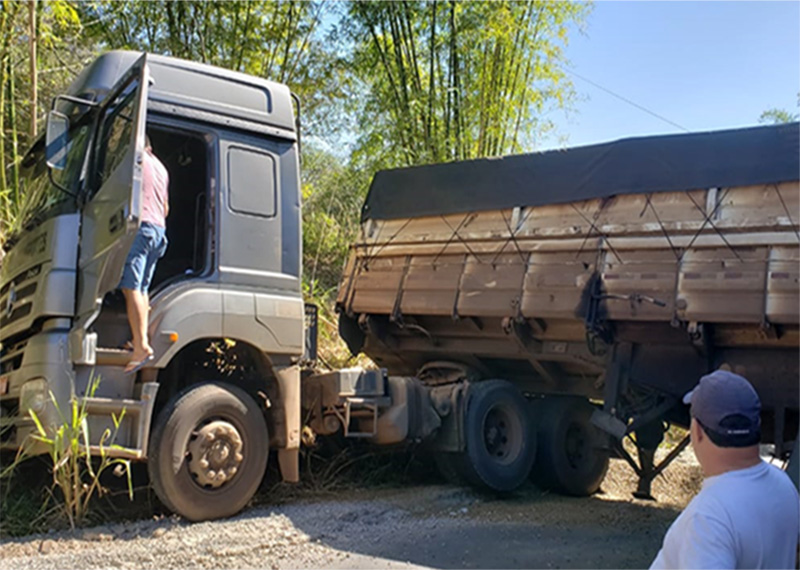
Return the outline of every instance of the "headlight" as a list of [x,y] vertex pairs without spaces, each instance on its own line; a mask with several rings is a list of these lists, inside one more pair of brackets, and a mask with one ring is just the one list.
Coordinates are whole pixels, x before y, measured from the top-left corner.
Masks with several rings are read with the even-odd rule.
[[48,385],[46,379],[40,378],[26,382],[22,387],[20,391],[20,401],[19,406],[21,414],[27,414],[29,409],[37,414],[42,414],[47,406],[48,397]]

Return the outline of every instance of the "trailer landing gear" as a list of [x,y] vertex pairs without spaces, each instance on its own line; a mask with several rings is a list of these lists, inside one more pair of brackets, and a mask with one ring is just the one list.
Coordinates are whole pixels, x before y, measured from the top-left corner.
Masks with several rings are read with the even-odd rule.
[[690,437],[688,433],[657,466],[655,462],[655,452],[663,437],[663,431],[661,421],[656,421],[641,427],[636,432],[636,444],[639,460],[638,464],[623,446],[621,440],[616,442],[617,453],[633,468],[639,479],[636,491],[632,493],[635,498],[653,501],[657,500],[651,494],[652,481],[689,445]]

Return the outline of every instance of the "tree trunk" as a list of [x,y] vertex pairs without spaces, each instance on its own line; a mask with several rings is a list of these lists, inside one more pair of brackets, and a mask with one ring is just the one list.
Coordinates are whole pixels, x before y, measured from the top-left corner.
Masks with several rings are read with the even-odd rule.
[[37,35],[36,18],[37,0],[29,0],[29,47],[30,69],[31,102],[30,113],[30,137],[29,142],[31,143],[35,140],[37,133],[37,120],[38,114],[37,110],[38,102],[38,96],[37,87],[38,83],[37,72],[37,43],[38,39]]
[[19,183],[19,164],[18,135],[16,114],[15,93],[15,72],[10,56],[7,60],[8,80],[8,96],[10,107],[9,115],[11,131],[11,142],[12,176],[12,186],[11,199],[13,210],[16,214],[18,210],[20,200]]

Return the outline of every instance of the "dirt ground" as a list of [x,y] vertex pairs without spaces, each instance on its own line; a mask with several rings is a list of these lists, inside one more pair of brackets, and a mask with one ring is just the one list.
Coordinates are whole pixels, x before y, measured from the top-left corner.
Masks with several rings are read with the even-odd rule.
[[658,551],[666,529],[699,488],[701,475],[690,448],[652,486],[657,503],[634,499],[635,478],[629,466],[618,460],[613,461],[601,493],[589,498],[571,498],[548,493],[528,484],[512,496],[499,498],[448,485],[427,483],[404,487],[355,489],[334,493],[316,493],[281,504],[265,504],[249,508],[236,517],[221,521],[191,524],[176,517],[159,517],[92,528],[76,532],[56,532],[0,541],[0,568],[16,569],[111,568],[395,568],[646,568]]

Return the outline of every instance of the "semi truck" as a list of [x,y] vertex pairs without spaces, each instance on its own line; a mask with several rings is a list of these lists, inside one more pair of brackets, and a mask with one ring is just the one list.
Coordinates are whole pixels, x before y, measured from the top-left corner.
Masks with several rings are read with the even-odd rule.
[[[380,368],[315,372],[316,312],[302,297],[299,102],[285,85],[207,65],[153,54],[113,51],[96,58],[52,104],[45,133],[23,158],[21,190],[28,199],[19,227],[6,235],[0,280],[0,448],[35,452],[33,413],[48,427],[60,423],[56,407],[78,399],[89,413],[90,450],[146,462],[151,484],[165,506],[190,520],[213,519],[239,513],[257,490],[272,455],[285,481],[298,481],[301,432],[357,438],[379,446],[419,442],[448,479],[501,493],[515,490],[529,479],[558,492],[585,496],[598,490],[611,458],[623,458],[640,474],[636,495],[649,498],[651,481],[689,442],[685,439],[657,465],[654,455],[668,425],[689,423],[680,398],[703,373],[725,366],[751,379],[762,399],[763,441],[786,455],[798,430],[798,290],[799,234],[798,124],[634,139],[571,149],[378,172],[372,182],[336,301],[341,336],[354,353],[365,352]],[[118,281],[141,217],[142,163],[146,135],[170,174],[169,248],[157,268],[150,292],[149,336],[156,356],[141,372],[127,374],[129,327]],[[102,448],[101,434],[122,414],[115,448]]]

